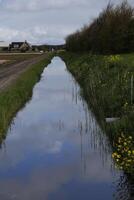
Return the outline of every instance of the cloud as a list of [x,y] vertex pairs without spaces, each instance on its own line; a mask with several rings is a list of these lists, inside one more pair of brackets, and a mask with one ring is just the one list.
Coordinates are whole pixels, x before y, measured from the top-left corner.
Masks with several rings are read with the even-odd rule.
[[63,27],[58,27],[61,29],[63,28],[63,29],[60,33],[57,28],[56,30],[55,27],[49,29],[49,27],[43,28],[45,27],[36,26],[35,27],[22,30],[20,30],[4,27],[0,27],[0,39],[1,41],[5,41],[5,40],[9,42],[14,41],[23,41],[28,40],[30,43],[35,44],[39,44],[46,43],[53,44],[64,43],[64,39],[63,39],[67,34],[71,32]]
[[[23,40],[27,39],[30,43],[50,43],[59,44],[64,43],[64,38],[69,34],[75,31],[80,28],[85,24],[89,23],[93,18],[97,16],[104,7],[108,4],[109,0],[100,0],[102,1],[94,0],[0,0],[0,40],[8,41],[19,40]],[[128,0],[128,2],[134,5],[134,0]],[[114,3],[118,3],[122,0],[113,0]]]
[[31,41],[32,43],[35,39],[36,40],[40,41],[43,37],[44,39],[46,34],[47,34],[46,30],[42,29],[39,27],[35,27],[34,29],[20,30],[4,27],[0,27],[0,38],[1,40],[5,40],[5,39],[10,42],[10,41],[15,40],[19,41],[22,40],[24,41],[26,39]]
[[84,1],[78,0],[49,0],[44,1],[40,0],[28,0],[30,1],[24,0],[19,1],[17,0],[12,0],[12,3],[11,0],[6,0],[2,1],[2,0],[0,1],[1,7],[1,9],[16,11],[40,11],[46,9],[61,9],[73,6],[85,6],[89,4],[89,1],[87,0],[82,0]]
[[[92,9],[93,6],[97,7],[97,8],[102,5],[107,5],[109,1],[110,0],[101,0],[99,3],[98,0],[62,0],[26,0],[20,0],[22,1],[14,0],[0,0],[0,9],[2,10],[19,11],[40,11],[48,9],[61,9],[75,7],[87,7]],[[110,2],[117,3],[123,1],[121,0],[114,0]],[[133,0],[128,0],[129,3],[133,4]]]

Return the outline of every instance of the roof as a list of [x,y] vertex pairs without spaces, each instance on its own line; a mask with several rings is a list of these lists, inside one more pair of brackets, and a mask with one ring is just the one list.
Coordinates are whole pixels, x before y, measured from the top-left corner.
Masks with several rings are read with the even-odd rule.
[[10,43],[2,41],[0,41],[0,47],[9,47]]
[[19,45],[20,48],[23,44],[27,44],[28,46],[32,46],[26,41],[22,42],[13,42],[12,41],[11,46],[18,45]]
[[25,42],[13,42],[10,44],[17,44],[21,45]]

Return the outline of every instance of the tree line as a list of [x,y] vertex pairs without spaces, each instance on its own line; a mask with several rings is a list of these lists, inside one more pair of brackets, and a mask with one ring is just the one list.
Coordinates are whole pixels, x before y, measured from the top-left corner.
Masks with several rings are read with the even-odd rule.
[[94,19],[92,23],[86,26],[85,26],[80,30],[70,35],[66,38],[66,49],[70,51],[78,52],[82,52],[89,51],[93,53],[105,54],[122,53],[130,52],[134,51],[134,9],[127,1],[123,1],[122,3],[116,6],[110,3],[107,6],[100,14],[97,18]]

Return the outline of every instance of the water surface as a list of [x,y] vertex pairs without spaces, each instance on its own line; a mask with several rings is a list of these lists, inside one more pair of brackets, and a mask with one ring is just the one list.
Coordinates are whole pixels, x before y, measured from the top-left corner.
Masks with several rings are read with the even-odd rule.
[[[92,112],[87,107],[86,103],[80,94],[80,88],[66,68],[65,64],[59,57],[55,57],[50,65],[43,72],[40,82],[36,84],[33,91],[33,95],[31,99],[22,110],[20,110],[14,119],[8,131],[6,140],[4,142],[0,151],[0,199],[3,200],[64,200],[109,200],[128,199],[128,192],[123,192],[126,185],[126,180],[121,172],[114,169],[111,157],[111,149],[107,138],[100,128]],[[122,198],[119,197],[123,194]]]

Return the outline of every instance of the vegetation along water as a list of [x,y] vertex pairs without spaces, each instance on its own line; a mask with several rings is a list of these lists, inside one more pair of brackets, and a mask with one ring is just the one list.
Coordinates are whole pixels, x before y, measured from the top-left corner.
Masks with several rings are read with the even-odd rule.
[[134,53],[133,55],[134,47],[134,9],[127,1],[123,1],[120,5],[115,6],[110,3],[93,22],[80,30],[70,35],[66,39],[66,47],[68,52],[60,54],[65,61],[69,69],[74,75],[83,88],[83,93],[103,129],[108,135],[114,150],[113,157],[118,168],[123,169],[127,173],[134,177]]

